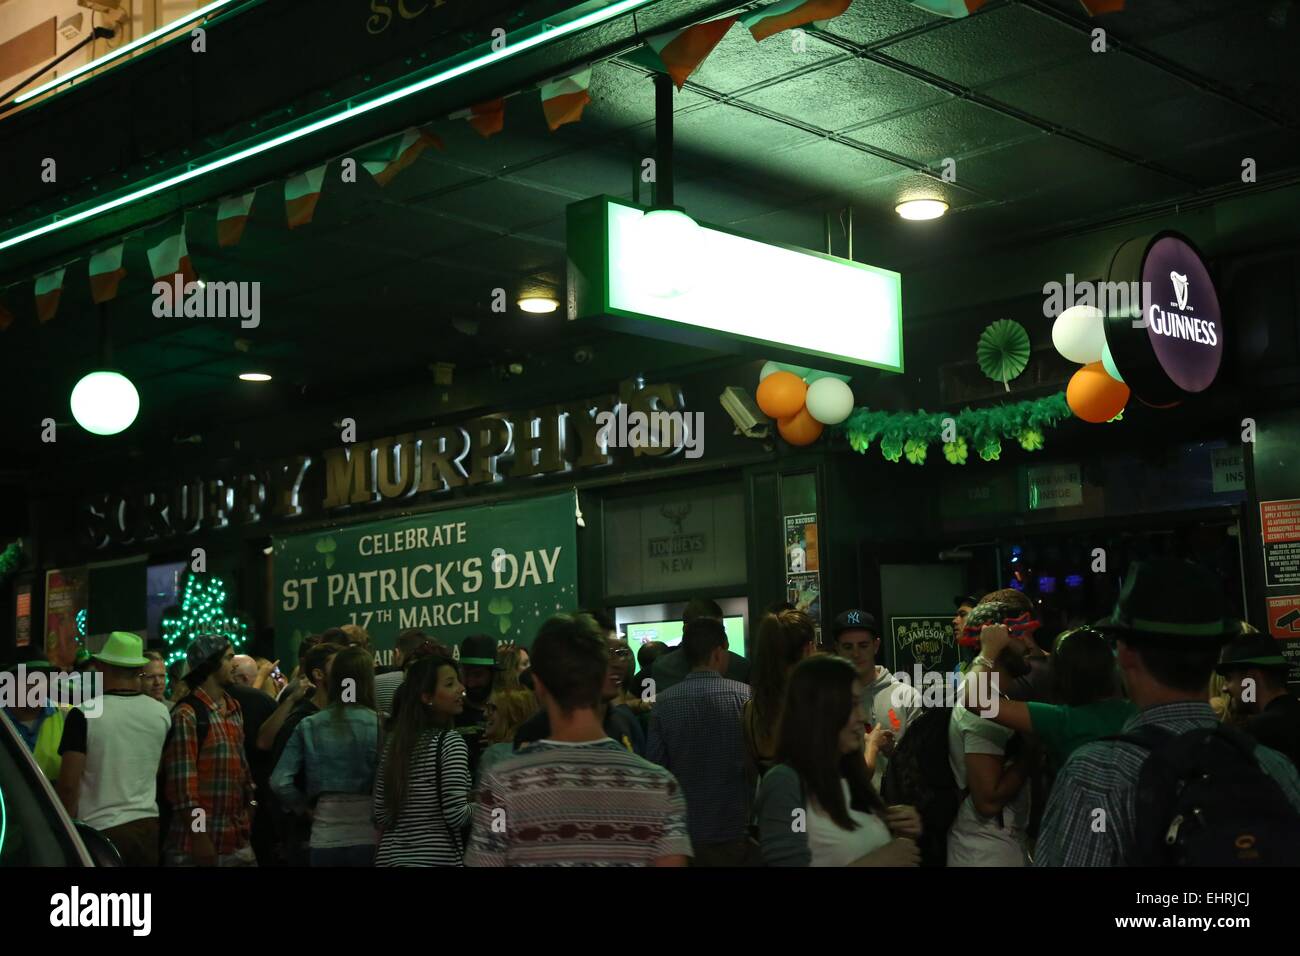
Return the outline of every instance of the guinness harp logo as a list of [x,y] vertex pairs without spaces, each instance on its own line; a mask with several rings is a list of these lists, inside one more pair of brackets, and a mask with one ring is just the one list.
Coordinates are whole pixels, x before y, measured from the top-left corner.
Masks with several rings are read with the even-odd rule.
[[1187,309],[1189,289],[1189,281],[1187,276],[1178,274],[1177,272],[1171,271],[1170,276],[1175,294],[1178,308],[1181,312]]

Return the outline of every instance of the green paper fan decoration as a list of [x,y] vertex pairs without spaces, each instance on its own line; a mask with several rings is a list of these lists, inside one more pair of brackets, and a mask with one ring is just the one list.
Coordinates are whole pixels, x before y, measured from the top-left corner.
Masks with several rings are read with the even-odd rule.
[[1003,319],[990,324],[980,336],[977,348],[977,361],[982,372],[989,378],[1003,384],[1005,389],[1009,392],[1009,381],[1020,375],[1026,368],[1030,354],[1030,342],[1027,332],[1020,324],[1011,320]]

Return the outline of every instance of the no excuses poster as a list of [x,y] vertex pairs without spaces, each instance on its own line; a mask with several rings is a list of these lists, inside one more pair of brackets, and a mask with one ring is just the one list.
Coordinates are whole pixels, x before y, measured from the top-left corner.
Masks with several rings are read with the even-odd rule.
[[277,650],[282,660],[293,660],[303,636],[353,622],[370,632],[374,649],[392,649],[399,631],[416,627],[454,646],[465,637],[480,632],[528,646],[546,617],[576,608],[576,533],[572,492],[535,499],[451,510],[274,539]]

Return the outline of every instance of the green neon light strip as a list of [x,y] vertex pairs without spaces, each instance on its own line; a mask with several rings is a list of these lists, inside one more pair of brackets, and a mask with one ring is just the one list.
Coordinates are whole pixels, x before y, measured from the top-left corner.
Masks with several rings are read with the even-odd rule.
[[233,0],[214,0],[214,2],[181,17],[128,44],[113,51],[98,59],[83,65],[34,89],[15,98],[14,103],[20,104],[41,94],[100,67],[169,33],[204,17],[222,7],[229,5]]
[[12,237],[0,241],[0,251],[85,221],[101,214],[139,200],[322,130],[515,56],[528,50],[556,40],[652,3],[657,0],[620,0],[609,7],[583,15],[568,23],[554,26],[514,44],[470,60],[420,81],[359,105],[351,105],[345,110],[222,158],[199,166],[88,209],[81,211]]

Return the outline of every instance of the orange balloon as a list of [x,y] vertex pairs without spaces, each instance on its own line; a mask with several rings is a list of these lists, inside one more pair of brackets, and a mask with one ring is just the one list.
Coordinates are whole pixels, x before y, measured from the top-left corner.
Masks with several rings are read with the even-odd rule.
[[1071,377],[1066,390],[1067,403],[1076,416],[1091,423],[1105,423],[1115,417],[1127,404],[1131,391],[1126,384],[1116,381],[1105,370],[1101,362],[1094,362],[1083,366]]
[[800,377],[789,371],[780,370],[772,373],[760,382],[756,394],[756,400],[759,407],[769,417],[779,420],[793,417],[804,407],[807,390],[807,385]]
[[805,446],[814,443],[821,435],[825,426],[812,417],[806,408],[800,408],[796,414],[791,417],[778,420],[778,430],[782,438],[791,445],[798,446]]

